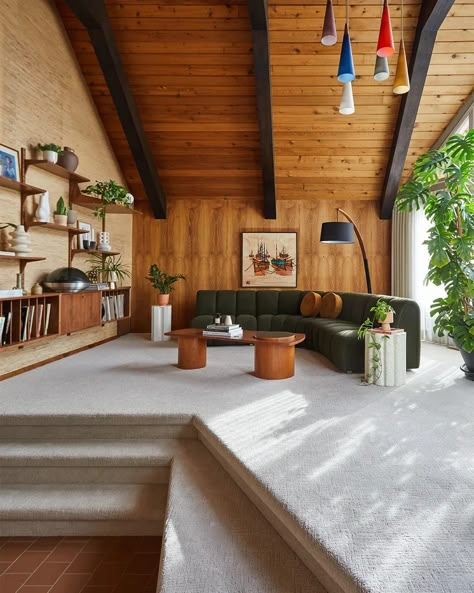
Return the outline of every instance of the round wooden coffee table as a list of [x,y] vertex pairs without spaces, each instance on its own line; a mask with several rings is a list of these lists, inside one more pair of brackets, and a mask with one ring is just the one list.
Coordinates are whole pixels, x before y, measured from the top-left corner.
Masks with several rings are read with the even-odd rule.
[[295,345],[305,339],[305,335],[286,332],[274,332],[254,332],[255,342],[255,369],[254,373],[256,377],[269,380],[292,378],[294,374]]

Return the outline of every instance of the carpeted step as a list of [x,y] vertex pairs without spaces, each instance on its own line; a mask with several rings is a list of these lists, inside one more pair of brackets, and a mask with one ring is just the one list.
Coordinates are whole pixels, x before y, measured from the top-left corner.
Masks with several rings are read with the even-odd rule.
[[200,442],[181,441],[171,469],[169,497],[164,532],[158,589],[159,593],[327,593],[316,578],[284,541],[215,459]]
[[[0,536],[10,536],[30,534],[41,535],[100,535],[161,534],[165,515],[168,487],[164,484],[133,485],[127,484],[7,484],[0,489]],[[146,532],[142,533],[145,526]]]
[[0,417],[0,440],[43,440],[92,439],[168,439],[197,438],[197,432],[192,423],[193,415],[113,415],[89,415],[85,414],[76,416],[52,415],[4,415]]

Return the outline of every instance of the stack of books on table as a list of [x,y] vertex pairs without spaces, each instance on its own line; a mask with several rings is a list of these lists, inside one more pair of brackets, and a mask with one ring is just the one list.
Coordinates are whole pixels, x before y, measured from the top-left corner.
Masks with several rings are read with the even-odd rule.
[[242,337],[243,333],[242,327],[238,324],[228,325],[220,325],[212,324],[207,326],[205,330],[203,330],[203,336],[210,337],[217,337],[238,338]]

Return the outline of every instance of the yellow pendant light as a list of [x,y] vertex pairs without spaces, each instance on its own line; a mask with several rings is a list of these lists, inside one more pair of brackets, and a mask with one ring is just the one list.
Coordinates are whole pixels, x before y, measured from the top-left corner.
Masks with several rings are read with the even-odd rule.
[[403,12],[403,0],[402,0],[401,7],[401,38],[398,59],[394,82],[393,91],[396,94],[404,94],[410,91],[410,82],[407,63],[404,41]]

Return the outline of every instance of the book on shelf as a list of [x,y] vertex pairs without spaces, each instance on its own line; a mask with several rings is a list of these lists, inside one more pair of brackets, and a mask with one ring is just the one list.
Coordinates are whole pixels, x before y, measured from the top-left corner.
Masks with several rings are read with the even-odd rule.
[[21,307],[21,316],[20,337],[20,341],[26,341],[27,337],[28,326],[29,316],[30,307],[25,305]]
[[98,291],[107,290],[109,287],[110,286],[106,283],[92,283],[85,289],[83,290],[88,291]]
[[51,303],[47,303],[46,306],[45,314],[44,327],[43,335],[48,335],[49,324],[50,318],[51,307]]
[[34,319],[35,310],[36,306],[31,304],[29,314],[29,318],[27,332],[27,340],[30,340],[32,336],[33,323]]
[[9,256],[13,257],[15,256],[15,252],[0,250],[0,256]]
[[1,336],[1,342],[4,346],[10,343],[10,337],[11,315],[12,317],[11,311],[4,311],[5,315],[5,322],[4,326],[3,335],[0,334]]
[[44,304],[39,304],[38,307],[37,317],[36,320],[35,337],[40,337],[41,333],[41,328],[43,313]]
[[0,290],[0,298],[9,298],[23,296],[23,289],[4,289]]
[[3,344],[3,337],[4,329],[6,322],[6,317],[4,316],[0,316],[0,346],[4,345]]

